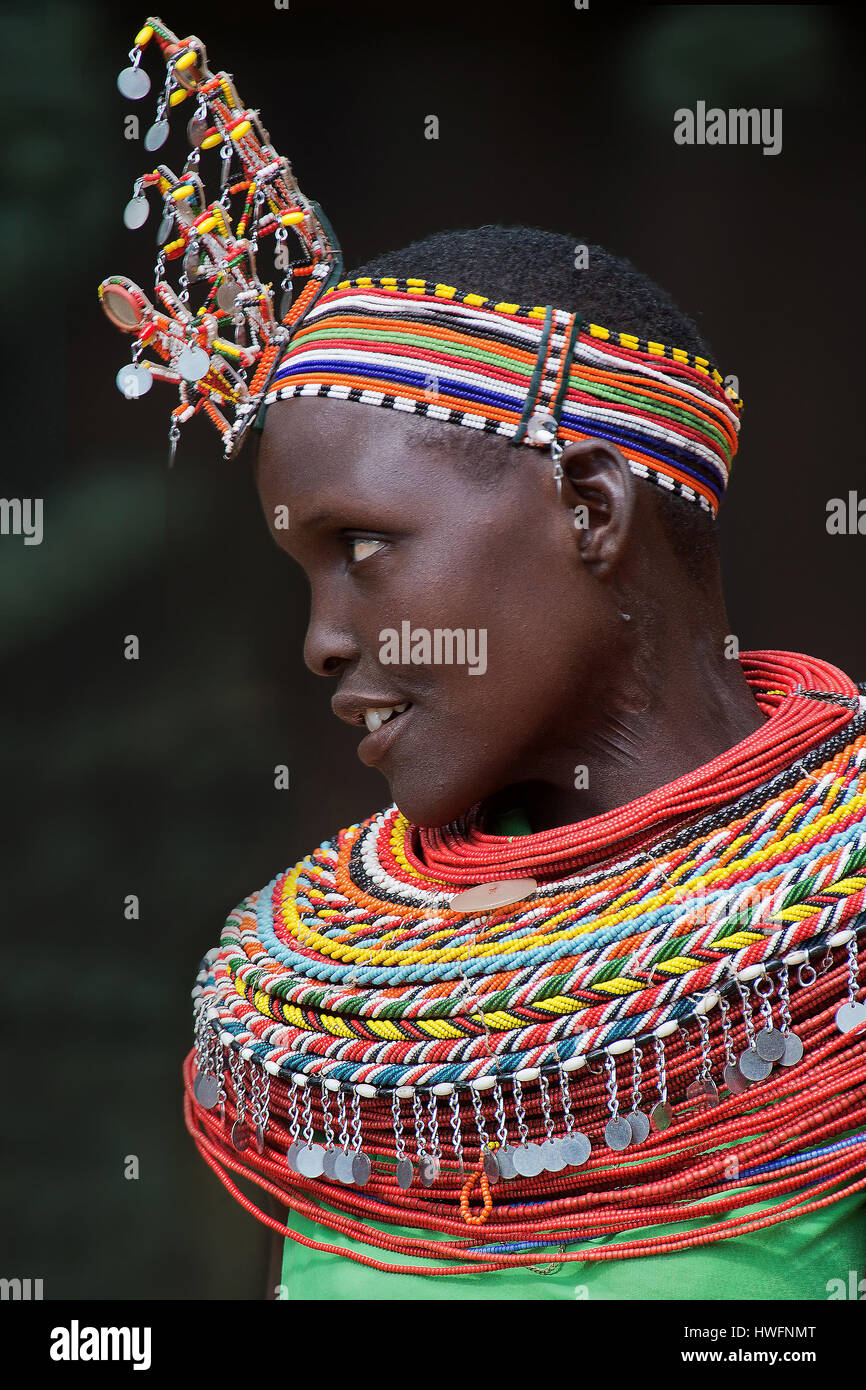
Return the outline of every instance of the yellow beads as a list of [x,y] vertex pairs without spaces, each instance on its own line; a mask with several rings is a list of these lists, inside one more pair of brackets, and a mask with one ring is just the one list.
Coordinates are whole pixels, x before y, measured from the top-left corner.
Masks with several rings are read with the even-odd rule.
[[217,130],[212,134],[208,135],[201,141],[201,149],[211,149],[222,143],[222,136]]
[[135,37],[134,42],[135,46],[144,48],[153,36],[154,32],[152,25],[145,25],[138,33]]
[[230,135],[231,139],[235,141],[239,140],[249,133],[252,128],[250,120],[243,120],[231,130]]

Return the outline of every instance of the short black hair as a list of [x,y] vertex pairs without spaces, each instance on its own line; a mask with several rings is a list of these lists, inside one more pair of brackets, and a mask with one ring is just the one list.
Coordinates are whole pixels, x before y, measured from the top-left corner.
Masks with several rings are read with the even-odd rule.
[[[612,331],[630,333],[714,361],[710,347],[694,321],[681,311],[668,293],[639,271],[631,262],[584,240],[536,227],[489,224],[477,228],[442,231],[377,257],[345,273],[345,278],[415,277],[456,286],[459,290],[524,305],[549,305],[571,312]],[[693,503],[648,483],[665,536],[692,581],[704,586],[717,558],[716,520]],[[459,455],[476,460],[480,475],[491,477],[491,460],[501,468],[506,451],[488,449],[504,442],[497,436],[478,437],[473,430],[453,430]],[[578,248],[586,248],[585,269],[575,268]]]

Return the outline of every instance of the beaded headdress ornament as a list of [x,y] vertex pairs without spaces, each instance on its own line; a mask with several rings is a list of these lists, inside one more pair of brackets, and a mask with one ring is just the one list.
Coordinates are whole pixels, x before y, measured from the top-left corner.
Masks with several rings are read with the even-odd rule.
[[[151,89],[140,57],[154,38],[168,66],[156,120],[145,136],[145,148],[154,152],[167,140],[169,111],[191,97],[198,103],[187,129],[192,148],[179,177],[163,164],[139,179],[123,216],[128,228],[142,227],[148,215],[147,190],[158,190],[164,205],[154,292],[159,308],[129,279],[112,275],[98,287],[103,307],[116,326],[135,335],[132,362],[118,372],[118,387],[131,399],[147,392],[154,378],[178,384],[180,396],[170,427],[171,459],[182,424],[202,410],[222,433],[226,458],[237,453],[250,425],[261,428],[268,404],[294,396],[322,396],[373,404],[495,434],[516,445],[550,446],[556,474],[564,443],[589,437],[607,438],[620,448],[633,473],[716,513],[737,447],[741,401],[706,358],[583,321],[579,314],[549,307],[495,301],[473,292],[416,278],[342,279],[341,249],[320,207],[301,193],[288,160],[275,152],[256,112],[243,106],[229,73],[211,73],[203,43],[194,36],[181,40],[153,17],[138,35],[117,85],[126,97],[137,101]],[[199,170],[201,152],[218,148],[222,164],[219,200],[208,202]],[[259,278],[260,244],[272,236],[277,270],[284,269],[279,307],[271,284]],[[177,291],[166,280],[167,262],[183,261]],[[300,257],[289,263],[286,245],[290,228],[297,238]],[[195,312],[189,298],[203,289],[205,297]],[[231,208],[235,198],[243,201],[236,226]],[[161,360],[142,358],[144,348]]]

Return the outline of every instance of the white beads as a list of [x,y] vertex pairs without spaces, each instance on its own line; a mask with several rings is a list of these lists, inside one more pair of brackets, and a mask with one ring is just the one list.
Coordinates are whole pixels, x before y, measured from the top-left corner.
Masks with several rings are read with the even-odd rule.
[[378,1094],[377,1088],[367,1083],[356,1083],[354,1089],[359,1097],[371,1099],[375,1098]]
[[540,1069],[536,1068],[526,1068],[518,1071],[514,1074],[516,1080],[523,1082],[528,1082],[537,1080],[540,1075]]
[[674,1020],[663,1024],[656,1028],[653,1032],[653,1036],[657,1037],[662,1039],[671,1035],[678,1030],[678,1022]]
[[482,1091],[491,1089],[495,1086],[497,1078],[494,1074],[493,1076],[482,1076],[474,1078],[469,1081],[469,1087],[477,1091]]
[[616,1041],[608,1045],[605,1050],[612,1055],[621,1055],[630,1051],[634,1048],[635,1042],[634,1038],[629,1038]]
[[452,1083],[438,1083],[432,1087],[433,1094],[437,1096],[449,1096],[456,1089]]
[[701,999],[695,1006],[695,1013],[703,1015],[707,1013],[717,1005],[719,1000],[719,993],[716,991],[712,991]]

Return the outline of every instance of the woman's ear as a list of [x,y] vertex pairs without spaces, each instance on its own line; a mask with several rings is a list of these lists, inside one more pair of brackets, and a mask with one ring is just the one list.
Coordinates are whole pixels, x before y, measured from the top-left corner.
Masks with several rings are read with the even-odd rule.
[[572,513],[576,539],[582,560],[599,578],[615,566],[626,543],[633,521],[636,497],[636,483],[627,460],[615,445],[605,440],[590,438],[570,443],[564,448],[560,461],[563,471],[562,502]]

